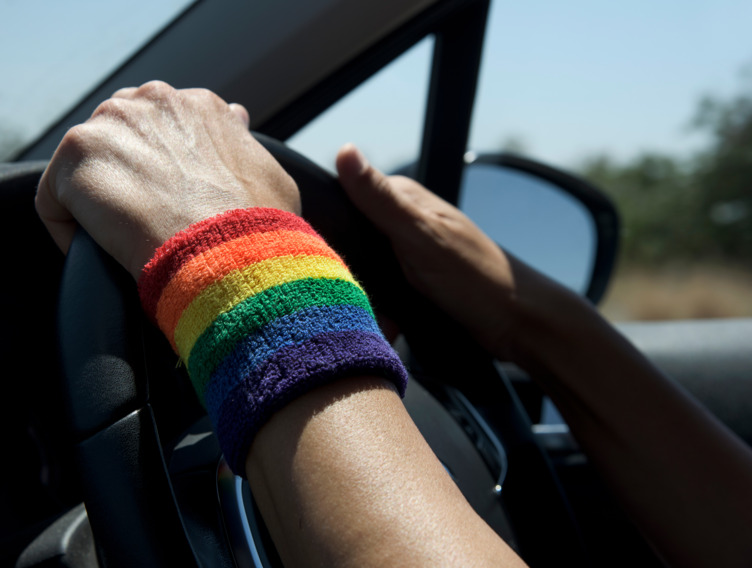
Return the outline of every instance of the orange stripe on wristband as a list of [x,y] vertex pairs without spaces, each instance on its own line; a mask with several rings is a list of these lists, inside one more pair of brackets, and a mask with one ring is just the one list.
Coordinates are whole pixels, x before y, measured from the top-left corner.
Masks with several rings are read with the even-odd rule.
[[[277,230],[268,232],[252,234],[223,243],[199,254],[183,265],[163,290],[157,306],[156,319],[172,344],[174,331],[183,312],[204,289],[222,279],[235,270],[267,259],[284,256],[317,256],[330,258],[344,264],[339,256],[318,236],[294,230]],[[219,263],[212,260],[219,258],[232,258],[234,263]]]
[[311,226],[295,214],[273,208],[251,208],[230,210],[211,218],[200,221],[173,236],[156,251],[154,256],[144,269],[139,280],[139,292],[145,311],[156,322],[156,307],[163,289],[183,265],[197,255],[218,245],[246,235],[282,230],[293,230],[318,236]]
[[338,279],[353,282],[358,288],[362,289],[341,261],[319,256],[298,256],[294,257],[279,257],[262,261],[232,272],[223,279],[208,287],[192,301],[182,314],[172,336],[159,322],[161,328],[181,356],[186,356],[192,349],[195,342],[204,331],[219,315],[228,311],[246,299],[271,287],[304,278],[325,278]]

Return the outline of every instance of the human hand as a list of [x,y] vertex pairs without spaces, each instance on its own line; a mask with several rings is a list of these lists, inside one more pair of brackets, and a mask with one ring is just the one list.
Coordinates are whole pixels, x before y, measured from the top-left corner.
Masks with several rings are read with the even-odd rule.
[[501,357],[512,357],[513,343],[510,331],[518,328],[518,287],[520,278],[529,279],[534,271],[504,252],[463,213],[413,180],[400,176],[386,176],[371,166],[354,146],[347,145],[338,152],[337,163],[340,181],[351,200],[390,240],[404,273],[411,284],[466,328],[488,349]]
[[40,182],[36,198],[37,212],[58,246],[66,253],[78,223],[137,279],[156,249],[171,236],[193,223],[231,209],[264,206],[300,213],[300,199],[295,182],[248,131],[248,113],[242,106],[228,104],[210,91],[202,89],[177,90],[163,82],[153,81],[136,88],[121,89],[97,108],[90,119],[68,131],[58,147]]

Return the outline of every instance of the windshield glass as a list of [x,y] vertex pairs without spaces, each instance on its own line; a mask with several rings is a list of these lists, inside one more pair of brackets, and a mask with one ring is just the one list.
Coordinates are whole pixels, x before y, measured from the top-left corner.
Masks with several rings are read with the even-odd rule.
[[3,0],[0,21],[0,127],[0,162],[12,159],[19,151],[59,119],[91,90],[192,4],[196,0],[162,0],[158,2],[135,0],[128,2],[103,2],[96,0],[79,0],[60,2],[45,0]]

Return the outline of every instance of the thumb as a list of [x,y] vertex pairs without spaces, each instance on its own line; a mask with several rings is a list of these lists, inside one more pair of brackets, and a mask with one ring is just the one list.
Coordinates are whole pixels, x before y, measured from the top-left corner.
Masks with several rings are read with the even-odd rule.
[[340,149],[336,159],[336,165],[340,182],[351,201],[383,232],[388,234],[406,214],[404,204],[391,179],[380,171],[372,166],[359,150],[352,144],[347,144]]

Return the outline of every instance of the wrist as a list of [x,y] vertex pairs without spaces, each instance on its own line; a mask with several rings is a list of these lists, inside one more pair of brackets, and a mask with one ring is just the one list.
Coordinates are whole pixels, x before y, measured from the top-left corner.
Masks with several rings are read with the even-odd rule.
[[256,208],[230,211],[193,225],[167,241],[146,267],[139,282],[142,304],[183,360],[201,402],[206,406],[231,469],[241,471],[247,449],[256,433],[276,411],[305,392],[336,379],[363,373],[386,377],[404,394],[406,376],[399,359],[380,333],[366,295],[337,254],[301,218],[281,210]]
[[527,370],[537,369],[550,371],[556,367],[562,355],[582,344],[579,337],[602,325],[602,320],[587,300],[514,258],[512,265],[514,276],[514,291],[506,295],[505,309],[509,319],[506,334],[498,338],[492,351],[495,356],[506,355],[506,359]]

